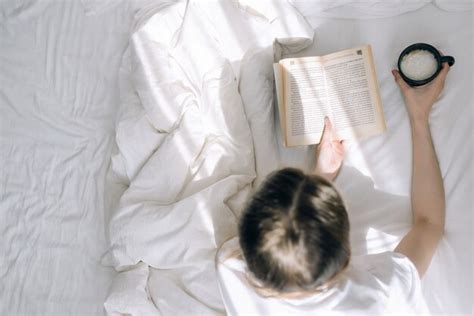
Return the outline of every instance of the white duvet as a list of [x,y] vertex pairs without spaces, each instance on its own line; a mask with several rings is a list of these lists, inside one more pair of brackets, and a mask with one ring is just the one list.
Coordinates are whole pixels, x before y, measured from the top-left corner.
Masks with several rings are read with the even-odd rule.
[[[117,125],[117,154],[113,156],[111,180],[122,185],[119,202],[110,219],[109,232],[111,248],[103,263],[111,264],[120,272],[115,279],[104,307],[110,315],[154,315],[225,314],[216,281],[214,257],[220,245],[235,234],[238,215],[254,184],[258,184],[268,172],[286,164],[308,169],[312,162],[311,148],[282,149],[277,122],[273,115],[273,87],[272,62],[282,56],[294,53],[309,45],[308,49],[298,54],[323,54],[368,42],[373,45],[388,131],[385,135],[349,145],[346,163],[337,182],[351,210],[352,240],[355,255],[392,249],[410,225],[409,188],[411,147],[408,122],[400,94],[389,74],[399,51],[413,41],[429,41],[458,58],[447,83],[446,91],[433,112],[432,121],[433,134],[445,182],[448,202],[447,232],[424,282],[424,293],[431,311],[437,312],[467,314],[470,310],[472,267],[472,237],[469,224],[472,219],[472,177],[466,175],[472,173],[472,91],[472,75],[466,71],[472,64],[472,30],[466,27],[472,16],[471,11],[454,17],[432,6],[400,16],[380,20],[362,21],[310,18],[306,21],[293,7],[281,2],[254,9],[241,3],[191,1],[165,5],[133,34],[121,68],[121,110]],[[430,23],[430,16],[436,17],[440,24],[430,29],[409,26]],[[457,31],[459,41],[450,35]],[[397,26],[403,20],[406,26]]]
[[[271,45],[275,37],[283,39],[293,37],[281,30],[278,20],[273,25],[264,20],[245,24],[246,15],[229,2],[191,2],[165,6],[134,34],[122,65],[122,111],[117,127],[118,155],[114,156],[112,166],[115,178],[127,186],[110,221],[111,262],[121,273],[115,281],[105,306],[109,313],[152,314],[224,314],[224,309],[220,296],[215,273],[214,258],[217,249],[227,239],[235,235],[238,214],[250,191],[252,182],[256,176],[253,138],[248,118],[252,118],[254,109],[245,107],[239,92],[238,69],[243,52],[261,43]],[[258,113],[263,119],[249,120],[256,130],[266,129],[267,136],[271,136],[273,121],[272,107],[268,107],[267,113]],[[307,44],[312,38],[312,29],[305,25],[293,31],[304,35]],[[231,29],[248,25],[270,34],[257,37],[248,30]],[[277,167],[277,156],[268,158],[268,170]],[[268,144],[270,152],[276,154],[276,142]],[[272,90],[271,80],[264,83],[268,92]],[[243,42],[251,35],[259,42]],[[272,55],[265,55],[265,62],[271,65]],[[260,142],[269,140],[263,139],[256,133],[256,140]],[[153,301],[146,299],[146,293],[153,297]],[[294,18],[302,17],[293,10]],[[147,278],[154,280],[147,286]]]

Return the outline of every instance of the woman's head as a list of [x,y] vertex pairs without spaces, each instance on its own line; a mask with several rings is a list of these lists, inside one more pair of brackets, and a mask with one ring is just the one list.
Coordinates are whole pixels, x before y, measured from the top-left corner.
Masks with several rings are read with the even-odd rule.
[[346,267],[350,259],[349,224],[347,213],[340,195],[329,182],[318,176],[306,175],[298,169],[286,168],[270,174],[249,202],[241,217],[239,228],[239,240],[248,268],[256,279],[264,286],[280,293],[313,290],[326,283]]

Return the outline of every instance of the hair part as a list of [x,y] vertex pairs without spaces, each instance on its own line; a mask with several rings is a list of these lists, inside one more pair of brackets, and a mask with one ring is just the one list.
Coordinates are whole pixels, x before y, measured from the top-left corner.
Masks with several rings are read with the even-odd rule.
[[300,169],[286,168],[270,174],[248,203],[241,217],[239,228],[239,241],[247,266],[253,277],[263,286],[279,293],[285,293],[303,291],[313,291],[325,284],[338,274],[348,265],[350,257],[349,232],[349,221],[344,204],[339,194],[331,184],[322,177],[304,174]]

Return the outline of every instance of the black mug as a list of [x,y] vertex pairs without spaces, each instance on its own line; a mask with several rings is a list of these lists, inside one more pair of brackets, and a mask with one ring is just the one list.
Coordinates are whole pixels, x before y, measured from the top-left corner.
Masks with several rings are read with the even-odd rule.
[[[417,43],[409,46],[403,50],[399,57],[398,62],[398,69],[403,80],[411,86],[420,86],[426,84],[430,82],[437,77],[442,68],[442,63],[447,62],[449,66],[454,65],[455,61],[454,57],[450,56],[442,56],[436,48],[431,45],[424,43]],[[419,80],[415,80],[410,78],[404,74],[401,68],[401,64],[403,57],[407,55],[411,52],[417,50],[421,50],[430,52],[437,61],[437,69],[435,73],[429,77],[425,79]]]

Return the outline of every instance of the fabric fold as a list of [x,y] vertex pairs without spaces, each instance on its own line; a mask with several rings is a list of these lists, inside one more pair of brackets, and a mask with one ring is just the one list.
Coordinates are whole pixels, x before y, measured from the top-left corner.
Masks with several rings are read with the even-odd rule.
[[[270,132],[259,133],[256,118],[262,107],[251,100],[252,94],[240,92],[253,80],[272,80],[267,66],[265,78],[253,77],[244,70],[244,76],[238,81],[234,69],[236,53],[226,48],[235,43],[243,54],[246,45],[222,37],[224,27],[228,33],[241,26],[251,33],[252,29],[241,20],[229,20],[228,25],[219,25],[235,7],[219,1],[188,1],[166,6],[152,16],[133,34],[121,68],[121,108],[118,119],[116,140],[119,151],[112,159],[112,170],[127,186],[111,218],[109,226],[110,250],[104,261],[112,264],[120,274],[112,286],[105,307],[110,314],[152,314],[175,315],[190,312],[209,314],[223,314],[224,310],[217,283],[214,260],[217,249],[227,240],[236,234],[238,216],[252,188],[256,175],[255,146],[264,148],[261,143],[270,143],[273,138]],[[312,41],[312,31],[300,14],[290,6],[280,6],[276,1],[267,13],[270,17],[263,27],[273,30],[272,41],[266,42],[268,54],[258,55],[254,49],[248,54],[260,56],[251,62],[272,64],[272,42],[297,37],[294,41],[287,41],[288,47],[300,48]],[[291,8],[291,28],[283,27],[284,8]],[[136,310],[117,301],[128,297],[137,306]],[[267,107],[263,125],[273,119]],[[150,288],[152,301],[146,297]],[[143,284],[148,272],[150,281]],[[256,159],[263,160],[263,154],[258,154]],[[267,147],[276,153],[276,148]]]

